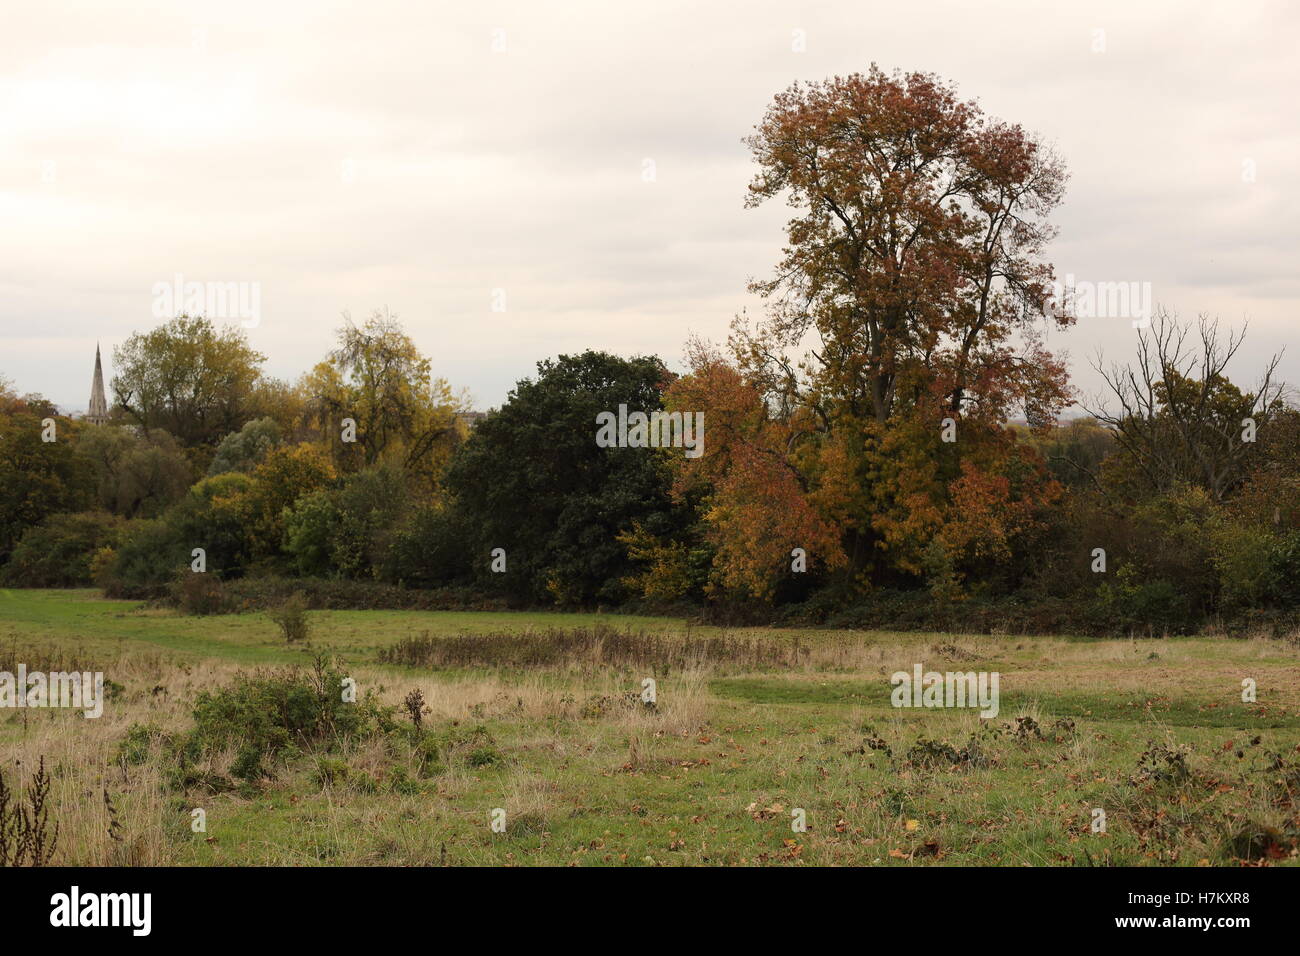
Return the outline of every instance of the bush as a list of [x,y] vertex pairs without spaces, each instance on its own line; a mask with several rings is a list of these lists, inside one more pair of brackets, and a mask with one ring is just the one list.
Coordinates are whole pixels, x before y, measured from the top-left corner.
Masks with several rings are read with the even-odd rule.
[[1031,601],[1013,597],[990,599],[974,597],[958,602],[938,601],[928,590],[898,591],[880,589],[861,602],[831,614],[814,594],[809,614],[805,616],[802,605],[781,618],[781,624],[823,623],[835,628],[900,630],[907,631],[957,631],[969,633],[1047,634],[1052,633],[1097,633],[1107,625],[1081,612],[1078,600],[1040,595]]
[[8,563],[3,569],[2,579],[5,585],[19,587],[74,587],[92,584],[92,562],[97,552],[102,548],[115,546],[125,525],[121,518],[102,512],[57,514],[48,517],[42,524],[28,529],[15,548]]
[[248,477],[239,473],[227,473],[199,481],[177,505],[160,518],[133,522],[127,526],[114,553],[96,561],[98,571],[96,581],[109,597],[152,598],[175,597],[171,588],[179,571],[188,570],[193,548],[202,547],[206,553],[207,574],[222,576],[241,573],[247,562],[249,547],[246,516],[241,512],[240,504],[251,483]]
[[278,625],[286,642],[293,643],[307,638],[310,628],[306,613],[306,599],[302,591],[297,591],[287,599],[277,608],[268,612],[268,616]]
[[495,765],[502,760],[501,754],[492,747],[478,747],[469,752],[466,758],[466,762],[470,767],[478,768]]
[[249,563],[253,545],[251,538],[253,521],[248,506],[254,480],[241,473],[230,472],[201,480],[192,487],[187,495],[165,516],[184,554],[188,555],[194,547],[204,547],[208,571],[227,577],[240,576]]
[[1270,552],[1270,561],[1274,585],[1272,598],[1279,607],[1300,608],[1300,531],[1293,531],[1274,540]]
[[142,765],[149,759],[154,744],[170,742],[170,738],[155,726],[136,723],[130,725],[125,736],[119,743],[114,762],[122,767]]
[[7,560],[13,548],[28,529],[55,513],[84,510],[93,506],[94,474],[92,464],[74,451],[74,442],[63,439],[76,436],[82,424],[62,417],[57,420],[59,441],[41,441],[43,409],[36,413],[6,414],[3,391],[0,387],[0,562]]
[[424,714],[427,710],[421,689],[415,688],[404,698],[403,705],[417,732],[421,731],[422,727]]
[[232,603],[226,593],[222,581],[214,574],[186,569],[178,573],[169,588],[169,598],[185,614],[201,616],[229,613],[232,609]]
[[241,675],[231,686],[200,694],[193,712],[196,726],[192,737],[201,749],[215,750],[233,745],[239,748],[232,774],[249,782],[271,774],[269,762],[289,754],[293,749],[311,746],[333,747],[346,738],[367,737],[396,730],[392,708],[379,705],[370,694],[353,704],[342,700],[344,674],[331,662],[319,656],[308,674],[295,669],[254,675]]

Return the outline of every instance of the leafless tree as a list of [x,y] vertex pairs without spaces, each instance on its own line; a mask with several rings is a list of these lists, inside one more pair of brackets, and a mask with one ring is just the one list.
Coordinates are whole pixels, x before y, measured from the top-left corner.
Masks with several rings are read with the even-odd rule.
[[1243,393],[1227,379],[1225,371],[1244,341],[1246,328],[1221,335],[1218,320],[1200,314],[1196,323],[1180,323],[1176,314],[1157,308],[1149,328],[1139,330],[1135,363],[1105,366],[1100,354],[1092,365],[1105,381],[1106,391],[1087,411],[1114,431],[1117,443],[1155,491],[1167,491],[1180,481],[1201,485],[1220,501],[1242,480],[1252,451],[1254,430],[1265,426],[1270,411],[1279,407],[1285,386],[1275,378],[1282,353],[1272,355],[1254,391]]

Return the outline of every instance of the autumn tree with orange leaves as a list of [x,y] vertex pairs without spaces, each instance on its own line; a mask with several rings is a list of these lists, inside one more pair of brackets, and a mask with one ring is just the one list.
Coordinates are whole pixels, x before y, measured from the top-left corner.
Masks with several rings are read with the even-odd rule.
[[783,253],[771,278],[750,284],[768,303],[762,321],[736,320],[730,342],[732,359],[698,345],[691,350],[692,371],[670,389],[669,407],[705,409],[710,426],[706,456],[677,464],[681,486],[707,481],[711,489],[706,520],[718,550],[720,583],[766,596],[789,569],[791,549],[802,546],[823,571],[838,571],[857,584],[949,579],[965,563],[1007,560],[1019,538],[1035,533],[1037,514],[1061,492],[1035,455],[1017,444],[1005,421],[1022,413],[1032,425],[1049,426],[1070,399],[1065,366],[1044,348],[1044,331],[1073,321],[1046,308],[1054,274],[1044,252],[1055,231],[1047,218],[1061,200],[1066,174],[1058,158],[1021,127],[993,119],[933,74],[884,72],[873,66],[869,72],[791,88],[778,95],[747,143],[759,168],[749,188],[748,207],[783,197],[792,210]]

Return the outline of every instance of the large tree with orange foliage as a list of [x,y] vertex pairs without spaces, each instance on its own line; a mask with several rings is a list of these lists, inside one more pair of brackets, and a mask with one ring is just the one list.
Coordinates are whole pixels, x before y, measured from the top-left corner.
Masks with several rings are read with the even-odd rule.
[[[1059,159],[1021,127],[992,119],[934,75],[884,73],[873,66],[869,72],[791,88],[779,94],[747,142],[759,169],[748,190],[750,207],[782,196],[792,209],[783,254],[772,277],[750,285],[768,301],[766,317],[757,324],[738,319],[731,341],[735,364],[697,348],[692,373],[673,386],[670,405],[706,409],[710,442],[703,460],[679,462],[683,481],[708,480],[713,486],[709,515],[725,579],[764,594],[796,545],[830,568],[843,567],[863,579],[922,574],[939,549],[950,561],[995,559],[1032,524],[1035,508],[1057,492],[1041,465],[1018,449],[1002,425],[1017,412],[1034,424],[1051,423],[1070,397],[1065,367],[1042,346],[1042,324],[1069,325],[1069,315],[1047,313],[1053,272],[1043,253],[1054,232],[1048,217],[1061,198],[1066,177]],[[957,441],[940,441],[943,420],[951,419]]]

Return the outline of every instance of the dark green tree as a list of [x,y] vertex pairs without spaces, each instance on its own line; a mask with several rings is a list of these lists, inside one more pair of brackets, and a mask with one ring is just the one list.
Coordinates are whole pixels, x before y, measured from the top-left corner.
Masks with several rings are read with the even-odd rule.
[[[539,362],[537,378],[520,380],[503,406],[481,422],[453,459],[446,478],[466,539],[467,563],[475,578],[521,601],[550,601],[571,605],[618,601],[627,595],[624,579],[636,571],[618,537],[638,522],[652,534],[670,534],[672,524],[683,521],[669,498],[671,478],[665,462],[667,452],[650,448],[599,447],[596,441],[598,413],[618,411],[620,404],[648,413],[661,408],[661,393],[673,376],[657,357],[622,358],[600,351]],[[505,549],[506,573],[491,571],[492,550]]]

